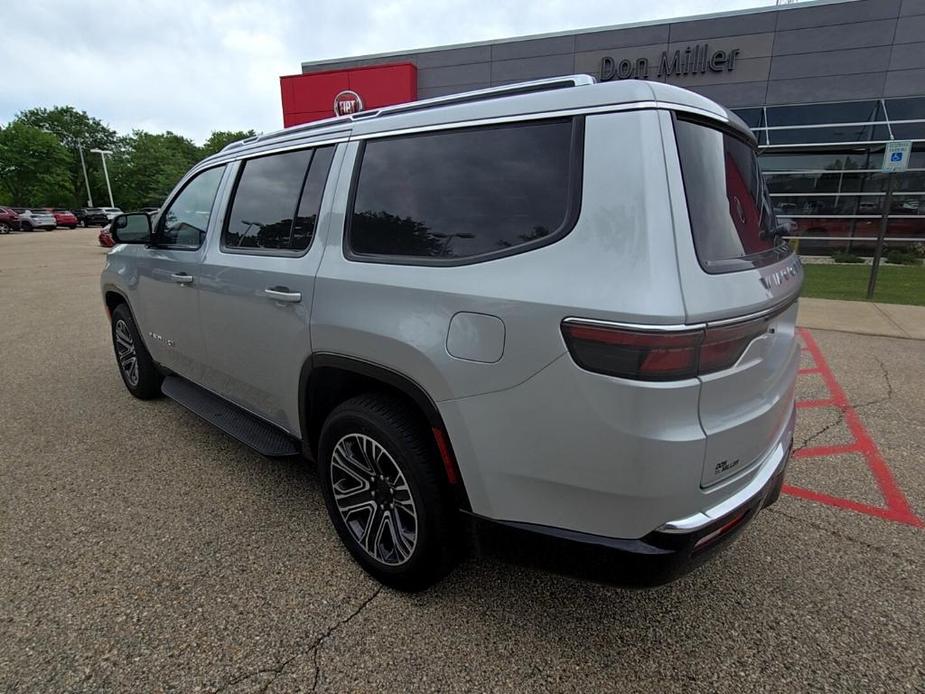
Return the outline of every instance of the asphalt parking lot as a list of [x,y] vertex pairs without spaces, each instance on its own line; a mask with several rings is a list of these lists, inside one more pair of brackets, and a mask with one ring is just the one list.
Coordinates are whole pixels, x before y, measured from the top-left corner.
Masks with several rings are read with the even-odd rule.
[[329,524],[313,472],[303,463],[265,460],[166,399],[143,404],[131,398],[118,378],[97,280],[105,255],[94,229],[0,236],[0,691],[605,691],[640,692],[925,691],[925,341],[814,331],[808,334],[799,391],[798,452],[789,470],[787,494],[761,515],[732,547],[700,570],[668,586],[641,592],[585,583],[485,558],[470,558],[436,588],[413,597],[381,588],[364,574],[342,548]]

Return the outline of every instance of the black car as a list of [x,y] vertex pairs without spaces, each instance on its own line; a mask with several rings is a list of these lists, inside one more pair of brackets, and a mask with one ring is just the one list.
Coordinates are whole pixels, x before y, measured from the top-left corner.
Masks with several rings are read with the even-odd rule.
[[83,208],[73,212],[77,217],[79,222],[83,227],[96,226],[104,226],[109,223],[109,219],[102,208],[93,207],[91,208]]

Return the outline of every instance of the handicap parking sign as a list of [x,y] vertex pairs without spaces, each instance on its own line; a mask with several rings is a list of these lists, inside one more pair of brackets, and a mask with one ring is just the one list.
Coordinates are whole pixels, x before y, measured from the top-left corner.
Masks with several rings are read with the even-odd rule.
[[911,141],[893,141],[886,144],[881,170],[886,172],[903,171],[907,169],[909,156],[911,151]]

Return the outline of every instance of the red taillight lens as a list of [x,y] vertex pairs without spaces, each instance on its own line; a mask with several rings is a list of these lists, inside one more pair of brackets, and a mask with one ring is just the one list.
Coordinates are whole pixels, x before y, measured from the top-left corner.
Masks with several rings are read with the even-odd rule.
[[573,358],[579,366],[588,370],[620,377],[647,380],[674,380],[694,377],[697,371],[698,350],[703,338],[703,330],[668,332],[650,332],[574,323],[563,323],[562,328],[566,343]]
[[578,365],[588,370],[609,375],[639,380],[660,381],[684,379],[729,368],[735,364],[751,341],[766,330],[767,318],[721,327],[674,331],[646,331],[575,322],[562,322],[562,332],[571,356]]

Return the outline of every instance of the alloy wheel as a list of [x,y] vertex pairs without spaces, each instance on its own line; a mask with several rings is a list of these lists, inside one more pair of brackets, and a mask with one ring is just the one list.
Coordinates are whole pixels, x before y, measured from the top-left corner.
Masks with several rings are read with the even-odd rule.
[[341,438],[333,449],[330,470],[334,500],[340,515],[352,537],[371,557],[384,564],[398,566],[408,561],[413,553],[417,542],[418,520],[415,504],[404,474],[388,451],[371,437],[353,432]]
[[114,329],[114,334],[116,345],[117,357],[120,368],[127,382],[132,386],[137,386],[139,381],[139,373],[137,356],[133,338],[130,330],[126,322],[120,319],[116,321]]

